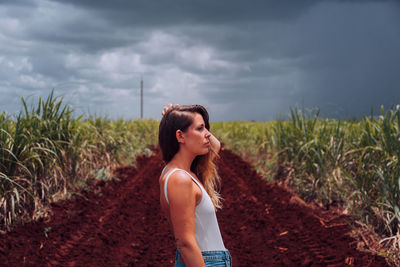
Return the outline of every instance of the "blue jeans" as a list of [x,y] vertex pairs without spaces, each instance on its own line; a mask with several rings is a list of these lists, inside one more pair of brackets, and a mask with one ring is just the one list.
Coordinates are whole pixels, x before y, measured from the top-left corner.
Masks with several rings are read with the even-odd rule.
[[[232,265],[232,261],[231,256],[228,250],[224,251],[204,251],[200,252],[202,253],[205,264],[206,267],[216,266],[220,266],[231,267]],[[176,256],[176,258],[174,267],[186,267],[185,263],[181,262],[180,263],[181,257],[181,255],[179,249],[177,249]]]

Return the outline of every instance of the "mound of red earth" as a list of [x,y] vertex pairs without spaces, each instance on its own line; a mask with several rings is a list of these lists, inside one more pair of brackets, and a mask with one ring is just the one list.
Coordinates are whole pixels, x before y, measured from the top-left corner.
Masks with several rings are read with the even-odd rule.
[[[166,219],[161,217],[159,202],[159,188],[158,179],[164,164],[159,153],[151,157],[140,157],[137,161],[137,169],[128,166],[119,168],[116,172],[119,182],[113,181],[101,186],[101,193],[84,192],[70,200],[58,202],[52,205],[53,215],[46,219],[26,224],[0,237],[0,266],[173,266],[176,249],[173,236]],[[222,179],[221,193],[224,199],[224,208],[217,215],[225,245],[230,251],[235,266],[386,266],[384,258],[357,251],[355,241],[348,236],[349,229],[345,217],[314,209],[300,204],[292,194],[278,186],[265,183],[249,164],[231,152],[223,150],[219,162],[219,172]]]

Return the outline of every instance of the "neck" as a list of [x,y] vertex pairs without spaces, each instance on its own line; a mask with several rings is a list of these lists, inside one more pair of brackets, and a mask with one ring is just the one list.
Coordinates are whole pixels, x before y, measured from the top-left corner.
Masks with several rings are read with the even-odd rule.
[[195,159],[196,155],[191,153],[190,152],[183,149],[180,149],[177,154],[176,154],[168,164],[170,166],[176,168],[183,169],[187,171],[190,171],[190,168],[194,159]]

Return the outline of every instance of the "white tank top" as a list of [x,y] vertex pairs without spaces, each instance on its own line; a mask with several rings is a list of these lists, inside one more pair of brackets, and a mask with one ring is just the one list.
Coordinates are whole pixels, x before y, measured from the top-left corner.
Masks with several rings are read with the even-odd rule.
[[192,179],[200,188],[202,192],[202,198],[200,202],[195,209],[195,238],[199,247],[201,251],[205,251],[226,250],[222,238],[219,228],[214,206],[208,194],[201,184],[191,175],[186,170],[175,168],[167,175],[164,185],[164,191],[166,200],[169,205],[167,193],[167,186],[168,180],[171,174],[178,170],[181,170],[187,173]]

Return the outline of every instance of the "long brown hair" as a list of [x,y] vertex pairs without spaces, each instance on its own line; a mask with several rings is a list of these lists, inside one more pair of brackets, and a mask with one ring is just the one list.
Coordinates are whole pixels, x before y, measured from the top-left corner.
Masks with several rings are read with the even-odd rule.
[[[166,164],[172,160],[172,159],[179,150],[179,144],[176,138],[176,131],[179,130],[186,132],[189,126],[193,123],[194,113],[200,114],[203,118],[207,130],[210,130],[209,117],[207,110],[202,105],[184,105],[171,108],[166,112],[161,120],[159,127],[159,144],[162,154],[163,159]],[[222,208],[221,197],[218,191],[220,184],[220,178],[217,171],[217,167],[214,160],[219,157],[218,152],[211,148],[208,154],[196,156],[191,165],[191,171],[196,174],[203,184],[205,189],[209,195],[216,209]]]

